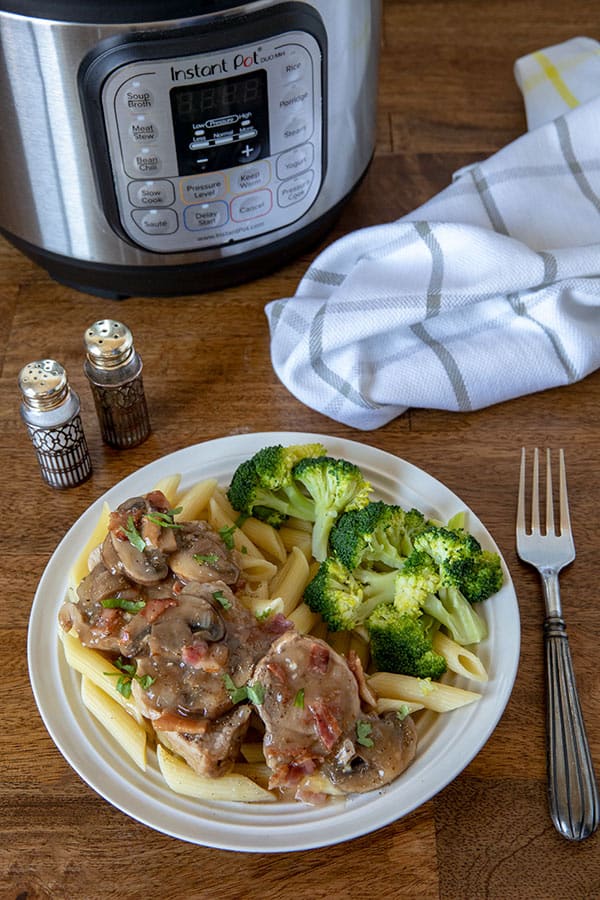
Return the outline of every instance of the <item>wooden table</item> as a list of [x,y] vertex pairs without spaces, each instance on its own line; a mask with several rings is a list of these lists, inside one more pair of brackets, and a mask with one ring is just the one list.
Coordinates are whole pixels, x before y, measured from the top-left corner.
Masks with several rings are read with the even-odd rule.
[[[598,529],[600,501],[600,372],[574,384],[464,415],[416,408],[375,433],[361,433],[340,425],[299,404],[276,379],[270,364],[265,301],[292,294],[313,253],[288,262],[279,272],[247,285],[201,296],[156,300],[132,298],[118,304],[63,288],[6,243],[0,247],[1,380],[0,484],[3,492],[2,599],[0,606],[2,698],[0,809],[0,893],[7,898],[326,898],[443,898],[447,900],[562,898],[578,900],[600,896],[600,836],[573,846],[555,833],[546,804],[542,604],[537,575],[517,561],[513,534],[520,445],[566,447],[577,560],[562,576],[563,597],[578,683],[596,768],[600,771],[600,678],[598,674]],[[495,537],[512,572],[523,618],[520,669],[506,713],[483,749],[456,780],[413,813],[371,835],[329,848],[286,854],[241,854],[191,845],[150,830],[110,806],[81,781],[54,746],[38,715],[27,677],[26,638],[30,605],[39,579],[58,541],[88,505],[123,477],[168,452],[220,436],[268,430],[311,430],[361,441],[406,458],[447,484],[480,516]],[[592,0],[528,0],[449,1],[387,0],[385,5],[377,154],[368,174],[327,241],[356,228],[396,218],[426,200],[449,182],[454,169],[490,154],[523,132],[525,125],[521,97],[511,73],[516,57],[579,34],[597,35],[599,6]],[[84,418],[94,466],[93,478],[75,491],[55,492],[42,484],[27,434],[18,416],[17,373],[24,363],[49,354],[63,362],[84,402]],[[81,343],[84,327],[105,316],[119,317],[131,327],[142,355],[154,433],[141,447],[120,454],[102,445],[82,369]]]

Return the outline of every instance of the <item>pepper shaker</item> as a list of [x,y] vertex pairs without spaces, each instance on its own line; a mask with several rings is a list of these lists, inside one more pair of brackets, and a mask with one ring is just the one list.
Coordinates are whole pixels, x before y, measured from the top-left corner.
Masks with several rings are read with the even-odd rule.
[[42,477],[47,484],[54,488],[63,489],[76,486],[87,479],[91,474],[92,468],[80,414],[80,403],[78,395],[69,385],[65,369],[53,359],[43,359],[26,364],[22,369],[17,380],[22,394],[21,414],[28,430],[36,453]]
[[142,378],[142,361],[134,347],[132,333],[126,325],[111,319],[104,319],[98,321],[88,328],[84,335],[84,344],[86,351],[84,370],[92,391],[103,440],[112,447],[123,449],[133,447],[143,442],[150,434],[150,425]]

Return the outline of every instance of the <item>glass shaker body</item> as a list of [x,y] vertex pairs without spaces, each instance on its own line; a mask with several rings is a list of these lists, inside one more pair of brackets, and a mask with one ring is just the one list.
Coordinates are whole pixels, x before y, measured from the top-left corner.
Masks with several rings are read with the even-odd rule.
[[37,458],[43,480],[53,488],[62,489],[73,487],[83,482],[91,475],[92,467],[80,414],[80,403],[78,395],[68,384],[65,369],[54,360],[46,359],[29,363],[20,371],[19,384],[23,397],[20,409],[22,418],[28,430]]
[[135,350],[131,333],[127,326],[113,320],[99,320],[85,332],[84,341],[87,356],[84,365],[84,372],[90,384],[103,439],[109,445],[118,449],[126,449],[142,443],[150,433],[150,424],[142,377],[142,360]]

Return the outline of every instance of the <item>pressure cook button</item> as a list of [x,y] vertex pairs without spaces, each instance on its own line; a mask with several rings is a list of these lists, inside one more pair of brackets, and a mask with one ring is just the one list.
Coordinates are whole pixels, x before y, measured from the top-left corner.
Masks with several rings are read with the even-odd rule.
[[232,193],[242,193],[261,188],[269,184],[271,175],[270,164],[265,160],[246,166],[232,170],[230,174],[230,184]]
[[135,117],[134,121],[129,125],[129,135],[136,144],[144,144],[156,141],[158,136],[158,131],[154,122],[144,115],[140,115]]
[[234,221],[243,221],[260,217],[265,215],[272,209],[272,195],[270,190],[265,189],[236,197],[231,201],[231,216]]
[[140,173],[143,176],[151,176],[159,173],[162,168],[162,161],[159,155],[150,148],[144,147],[133,157],[132,162],[133,170]]
[[129,200],[133,206],[145,208],[154,207],[162,207],[171,205],[175,199],[175,193],[173,185],[170,182],[163,180],[157,181],[133,182],[128,185]]
[[277,176],[281,181],[308,170],[312,166],[314,158],[314,147],[310,142],[282,153],[278,158],[276,166]]
[[125,109],[134,114],[144,113],[150,111],[154,106],[154,97],[152,93],[144,83],[138,79],[134,79],[126,84],[121,90],[121,101]]
[[300,175],[296,176],[286,181],[279,185],[277,197],[277,202],[280,207],[288,207],[303,200],[308,195],[314,179],[314,173],[310,171]]
[[185,208],[184,213],[184,224],[187,229],[192,231],[219,227],[225,224],[228,220],[229,216],[227,204],[222,201],[216,201],[214,202],[192,205]]
[[165,235],[175,233],[178,227],[178,221],[177,214],[172,209],[133,209],[132,216],[135,222],[141,230],[147,234]]

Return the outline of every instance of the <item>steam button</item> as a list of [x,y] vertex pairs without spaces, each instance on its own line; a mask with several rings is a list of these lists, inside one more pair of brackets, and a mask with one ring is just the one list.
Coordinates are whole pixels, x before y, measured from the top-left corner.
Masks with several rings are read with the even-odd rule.
[[135,222],[142,231],[150,235],[154,234],[159,235],[171,234],[177,231],[178,223],[177,215],[173,209],[133,209],[132,216]]

